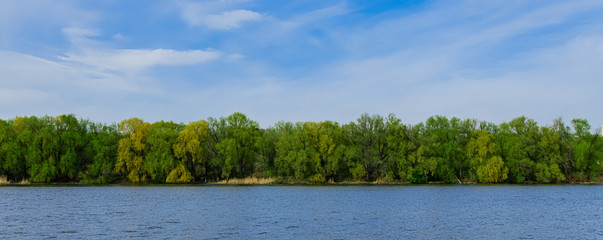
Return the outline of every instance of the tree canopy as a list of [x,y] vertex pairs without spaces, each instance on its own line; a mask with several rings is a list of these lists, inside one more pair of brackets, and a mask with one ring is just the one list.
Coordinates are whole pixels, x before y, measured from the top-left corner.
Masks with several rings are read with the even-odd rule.
[[540,126],[533,120],[523,116],[498,124],[465,119],[434,116],[419,124],[405,124],[393,114],[386,116],[364,114],[354,121],[344,124],[331,121],[313,122],[279,122],[265,129],[242,113],[235,113],[230,116],[197,121],[186,124],[162,121],[150,123],[138,118],[131,118],[116,124],[96,123],[70,115],[35,117],[18,117],[0,121],[0,174],[12,181],[28,180],[32,182],[133,183],[183,183],[216,181],[257,176],[293,179],[297,182],[317,183],[349,181],[409,182],[414,183],[437,182],[451,183],[466,182],[495,183],[546,183],[603,181],[603,140],[599,129],[595,133],[586,119],[573,119],[568,126],[560,119],[554,119],[552,126]]

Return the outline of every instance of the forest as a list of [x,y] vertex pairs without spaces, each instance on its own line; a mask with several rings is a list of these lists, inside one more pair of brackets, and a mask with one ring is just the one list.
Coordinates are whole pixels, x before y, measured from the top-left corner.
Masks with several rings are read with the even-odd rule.
[[105,184],[112,183],[204,183],[249,177],[285,179],[284,182],[316,184],[346,182],[409,183],[554,183],[603,182],[603,140],[598,129],[594,134],[586,119],[573,119],[568,126],[560,118],[554,120],[551,126],[541,126],[535,121],[523,116],[498,124],[475,120],[434,116],[419,124],[405,124],[393,114],[386,116],[363,114],[355,121],[344,124],[331,121],[313,122],[279,122],[265,129],[242,113],[235,113],[230,116],[197,121],[186,124],[163,121],[150,123],[136,117],[111,124],[97,123],[71,115],[35,117],[17,117],[7,120],[0,119],[0,173],[8,182],[57,183]]

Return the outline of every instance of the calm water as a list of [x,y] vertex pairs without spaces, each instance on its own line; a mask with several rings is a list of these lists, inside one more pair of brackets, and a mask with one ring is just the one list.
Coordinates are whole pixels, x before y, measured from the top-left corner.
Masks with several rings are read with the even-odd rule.
[[163,186],[132,187],[128,186],[82,187],[0,187],[0,239],[150,239],[388,239],[566,239],[570,238],[589,239],[603,239],[603,186],[505,186],[232,186],[189,186],[185,187]]

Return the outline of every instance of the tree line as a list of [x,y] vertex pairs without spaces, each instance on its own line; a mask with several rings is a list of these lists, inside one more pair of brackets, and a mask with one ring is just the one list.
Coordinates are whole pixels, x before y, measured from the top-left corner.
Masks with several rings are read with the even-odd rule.
[[175,183],[210,182],[233,178],[258,177],[272,177],[292,179],[297,182],[316,183],[352,181],[407,182],[415,183],[438,182],[450,183],[467,182],[494,183],[549,183],[603,181],[603,138],[597,133],[592,133],[590,124],[584,119],[573,119],[569,127],[560,119],[554,120],[552,126],[539,126],[536,121],[522,116],[498,125],[482,121],[434,116],[419,124],[405,124],[393,114],[386,116],[363,114],[355,121],[343,125],[333,121],[311,122],[278,122],[274,126],[264,129],[241,113],[235,113],[230,116],[197,121],[186,124],[162,121],[151,123],[135,118],[124,120],[117,124],[96,123],[70,115],[35,117],[18,117],[7,120],[0,119],[0,174],[12,181],[27,179],[32,182],[76,182],[97,184],[114,183]]

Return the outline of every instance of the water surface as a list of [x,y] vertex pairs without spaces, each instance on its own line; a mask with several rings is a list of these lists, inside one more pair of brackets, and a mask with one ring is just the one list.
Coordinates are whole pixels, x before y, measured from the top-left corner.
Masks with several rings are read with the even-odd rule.
[[497,185],[491,186],[454,186],[154,186],[53,187],[0,187],[0,239],[150,239],[407,239],[576,239],[603,239],[603,186],[550,185],[536,186]]

